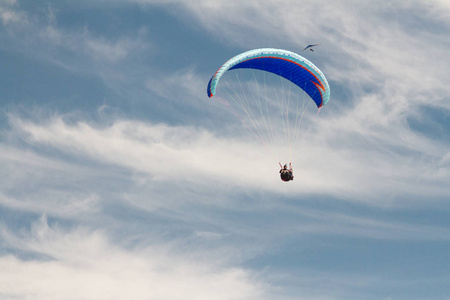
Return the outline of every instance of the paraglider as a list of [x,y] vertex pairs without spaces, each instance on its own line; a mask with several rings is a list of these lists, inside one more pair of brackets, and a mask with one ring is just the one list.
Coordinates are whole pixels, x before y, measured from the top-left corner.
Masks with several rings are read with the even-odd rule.
[[314,52],[313,47],[320,45],[321,44],[313,44],[309,45],[303,49],[304,52],[307,48],[308,49],[313,52]]
[[[289,170],[287,164],[286,164],[282,167],[279,172],[280,174],[281,180],[285,181],[286,182],[290,181],[294,179],[293,172],[292,164],[290,162],[289,164]],[[278,164],[280,164],[280,168],[281,167],[281,163]]]
[[[316,117],[304,117],[304,113],[308,109],[309,103],[315,103],[319,111],[330,99],[330,87],[324,75],[315,65],[305,58],[291,51],[269,48],[262,48],[248,51],[232,57],[219,68],[210,79],[207,88],[207,93],[210,98],[215,95],[221,79],[228,71],[237,70],[235,81],[229,83],[226,78],[222,86],[224,91],[228,86],[231,92],[222,94],[226,99],[218,96],[218,100],[231,110],[233,102],[235,107],[233,114],[238,115],[240,110],[242,124],[249,128],[252,133],[267,146],[272,145],[271,151],[276,152],[285,141],[290,155],[300,138],[300,124],[311,121]],[[282,181],[292,181],[294,176],[291,162],[288,167],[281,168],[280,174]],[[255,78],[253,82],[249,79],[248,86],[240,76],[244,72],[243,68],[251,71],[250,78]],[[260,72],[263,78],[256,81],[256,77]],[[308,46],[303,50],[310,49],[318,44]],[[272,92],[275,87],[282,90]]]

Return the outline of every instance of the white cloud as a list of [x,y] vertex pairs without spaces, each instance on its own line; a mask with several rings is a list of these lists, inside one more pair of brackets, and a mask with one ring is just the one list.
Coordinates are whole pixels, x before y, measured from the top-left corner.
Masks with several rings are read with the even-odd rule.
[[0,204],[15,210],[31,212],[39,214],[44,213],[69,218],[78,217],[98,211],[100,200],[95,190],[89,190],[88,186],[80,187],[88,175],[90,178],[99,177],[99,173],[85,167],[42,155],[29,150],[20,149],[16,147],[0,144],[0,160],[2,167],[0,172],[1,182]]
[[[284,294],[289,299],[287,287],[296,290],[296,298],[315,299],[313,295],[340,299],[339,294],[353,288],[367,289],[380,283],[383,279],[376,275],[361,274],[350,272],[336,276],[335,272],[322,272],[312,269],[298,270],[295,275],[269,269],[256,273],[236,266],[226,257],[231,255],[233,251],[222,251],[219,259],[209,255],[210,249],[202,247],[200,253],[192,254],[192,249],[174,241],[163,243],[150,234],[139,240],[139,245],[130,247],[118,246],[126,243],[110,240],[105,231],[80,227],[69,229],[47,219],[44,214],[39,221],[32,224],[30,230],[10,231],[4,224],[0,225],[0,237],[3,246],[10,254],[3,253],[0,257],[0,295],[6,299],[92,299],[108,299],[123,298],[146,299],[273,299],[275,294]],[[297,236],[305,231],[320,233],[328,226],[337,231],[333,235],[351,232],[353,236],[369,236],[373,238],[389,238],[397,240],[447,240],[449,231],[398,223],[389,224],[360,217],[351,217],[334,213],[326,214],[321,213],[312,213],[321,218],[315,226],[303,225],[297,228],[290,226],[286,228]],[[195,243],[200,244],[199,240],[220,240],[221,235],[214,232],[199,231],[194,233]],[[272,231],[284,234],[272,226],[264,228],[265,235],[272,235]],[[303,220],[311,212],[300,210]],[[269,285],[268,282],[279,282],[280,286]],[[390,284],[401,284],[400,279]],[[331,287],[324,292],[323,286]]]
[[1,235],[5,243],[24,253],[31,253],[45,259],[25,259],[12,255],[0,255],[0,296],[5,299],[100,299],[257,299],[264,299],[264,289],[253,274],[244,269],[231,267],[223,268],[215,266],[213,262],[189,260],[163,247],[149,247],[134,249],[125,249],[112,244],[102,232],[96,231],[92,232],[82,228],[66,230],[55,225],[49,225],[45,217],[33,225],[31,232],[17,236],[11,234],[3,227]]
[[[96,127],[84,122],[80,122],[74,126],[66,124],[61,118],[57,117],[44,124],[40,125],[18,119],[13,119],[14,126],[28,136],[30,142],[54,147],[64,152],[77,156],[87,156],[104,163],[122,166],[133,170],[150,174],[157,180],[170,180],[195,181],[199,183],[205,180],[239,181],[243,184],[259,177],[259,172],[242,176],[241,168],[245,165],[249,158],[260,155],[256,149],[250,149],[244,144],[237,141],[232,143],[227,140],[213,137],[211,133],[201,128],[187,127],[173,127],[163,124],[149,124],[137,121],[116,121],[114,125],[102,128]],[[268,171],[263,166],[263,170]]]
[[[198,101],[198,99],[202,99],[206,94],[206,89],[203,76],[202,78],[195,72],[195,68],[192,67],[180,70],[166,77],[161,77],[148,79],[146,83],[146,87],[163,98],[169,99],[174,102],[178,100],[186,101],[187,99],[192,98],[200,103],[205,103],[202,101]],[[178,93],[174,96],[174,92]],[[191,104],[195,106],[195,103]]]
[[97,212],[99,199],[97,195],[93,194],[88,196],[82,195],[76,195],[74,192],[71,196],[67,191],[55,190],[57,191],[48,191],[45,193],[38,193],[34,195],[28,195],[19,200],[14,198],[5,196],[0,194],[0,204],[11,209],[28,212],[41,213],[45,212],[55,216],[64,217],[70,219],[74,217],[79,218],[87,214]]
[[218,239],[222,238],[222,235],[218,233],[214,232],[202,231],[197,231],[199,232],[195,232],[194,235],[195,237],[203,239]]
[[374,219],[372,218],[335,212],[331,212],[303,209],[299,210],[290,208],[303,218],[311,219],[312,223],[300,224],[287,231],[294,233],[318,234],[333,235],[333,236],[340,235],[364,238],[384,240],[407,241],[438,241],[443,242],[449,240],[449,236],[450,230],[444,227],[422,225],[391,220]]
[[[100,64],[97,66],[103,66],[105,63],[112,64],[121,62],[137,52],[148,49],[148,44],[140,37],[145,33],[145,29],[138,32],[136,37],[130,37],[124,36],[109,40],[101,36],[94,36],[87,28],[77,31],[72,31],[64,30],[52,25],[50,25],[44,29],[41,29],[38,33],[41,38],[40,43],[45,43],[49,47],[51,52],[55,52],[55,48],[60,48],[57,50],[70,51],[76,57],[83,56],[87,59],[91,59],[93,63]],[[77,69],[77,65],[69,63],[60,59],[59,64],[71,69]],[[57,61],[58,57],[47,57],[48,59]],[[86,68],[88,66],[82,66]]]
[[10,34],[2,37],[4,41],[1,47],[25,54],[33,58],[46,61],[69,70],[91,73],[103,77],[112,77],[111,66],[129,61],[131,56],[148,51],[151,47],[146,38],[147,32],[145,27],[139,29],[131,35],[120,35],[112,37],[107,37],[100,34],[92,33],[87,25],[73,28],[63,27],[58,24],[58,12],[49,4],[45,13],[41,15],[35,12],[29,12],[21,10],[19,5],[0,6],[0,17],[4,24],[5,28]]
[[[181,127],[124,120],[118,120],[109,126],[100,126],[82,121],[72,125],[68,124],[60,116],[41,123],[11,117],[12,128],[26,141],[38,147],[49,147],[79,159],[87,159],[109,165],[125,168],[131,172],[140,172],[158,182],[177,182],[205,188],[213,183],[229,188],[238,186],[250,189],[258,189],[287,194],[323,193],[360,201],[366,201],[375,205],[393,204],[401,194],[404,199],[408,194],[417,200],[423,197],[438,197],[447,193],[448,167],[440,157],[446,154],[441,147],[435,146],[423,137],[410,136],[395,127],[388,133],[383,131],[390,129],[373,130],[371,125],[367,128],[358,128],[348,121],[328,119],[317,121],[321,135],[311,135],[298,153],[293,153],[298,167],[295,171],[296,180],[291,184],[282,183],[278,177],[277,163],[256,141],[217,136],[205,129],[185,126]],[[442,175],[436,178],[434,171]]]
[[[417,1],[379,3],[348,1],[331,2],[265,1],[144,1],[140,3],[178,3],[224,43],[238,45],[242,48],[279,45],[298,49],[312,39],[323,44],[312,57],[334,85],[330,105],[322,111],[314,129],[321,134],[309,136],[301,150],[295,153],[295,181],[288,184],[279,181],[277,162],[253,139],[245,139],[243,131],[225,137],[214,119],[221,113],[212,114],[210,119],[199,118],[198,126],[177,126],[125,119],[112,120],[106,125],[80,118],[69,121],[58,115],[45,120],[10,116],[10,126],[0,144],[0,205],[15,212],[1,223],[2,255],[0,259],[0,299],[104,299],[128,298],[139,299],[274,299],[267,296],[267,281],[272,283],[286,272],[279,292],[288,294],[284,288],[302,286],[298,290],[318,299],[335,299],[346,290],[379,288],[381,279],[372,273],[368,276],[288,270],[264,270],[265,282],[244,268],[234,267],[251,258],[265,261],[258,266],[274,264],[271,255],[286,251],[285,245],[307,236],[311,245],[294,245],[300,247],[319,247],[321,251],[336,251],[323,245],[323,236],[348,237],[402,243],[448,241],[449,231],[439,220],[419,224],[407,218],[418,206],[437,210],[450,193],[449,140],[426,136],[409,128],[409,117],[425,122],[421,108],[434,106],[448,111],[448,88],[443,79],[448,77],[448,39],[446,33],[448,5],[444,1],[417,5]],[[0,19],[9,32],[16,34],[22,45],[42,46],[44,58],[69,69],[99,70],[97,75],[119,74],[130,58],[137,65],[132,56],[149,46],[145,30],[132,36],[103,37],[88,29],[72,30],[58,26],[58,15],[49,10],[48,25],[11,6],[0,5]],[[183,103],[197,112],[205,108],[205,87],[204,76],[195,68],[187,68],[166,77],[153,77],[145,86],[160,96],[167,96],[168,103]],[[22,213],[28,215],[45,214],[66,224],[83,224],[84,228],[66,229],[42,219],[28,232],[6,228]],[[434,31],[428,26],[415,26],[418,19],[407,19],[409,10],[417,14],[419,9],[437,17],[433,20],[444,28]],[[100,109],[104,120],[109,119],[104,105]],[[338,92],[341,87],[351,96],[346,98]],[[328,199],[310,204],[321,196]],[[326,293],[318,293],[325,287],[331,287]],[[423,47],[426,41],[435,47]],[[19,227],[28,222],[21,218]],[[315,263],[310,269],[321,268]]]
[[10,25],[15,26],[19,26],[27,23],[27,18],[25,14],[21,12],[16,10],[15,8],[17,5],[17,1],[15,0],[3,0],[1,1],[0,2],[0,19],[3,25],[6,27]]

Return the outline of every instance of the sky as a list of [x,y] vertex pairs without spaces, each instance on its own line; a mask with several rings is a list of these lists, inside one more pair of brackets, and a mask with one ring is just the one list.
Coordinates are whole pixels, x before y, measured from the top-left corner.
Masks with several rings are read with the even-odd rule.
[[[294,0],[94,0],[0,0],[0,299],[13,300],[198,299],[302,299],[306,300],[399,299],[450,300],[450,85],[450,2],[443,0],[418,1]],[[206,97],[207,81],[225,61],[238,54],[255,48],[279,48],[299,53],[316,65],[325,75],[331,88],[331,99],[314,122],[313,133],[302,141],[301,149],[293,153],[295,181],[287,183],[280,181],[278,161],[213,98]],[[314,52],[302,51],[306,44],[320,43]]]

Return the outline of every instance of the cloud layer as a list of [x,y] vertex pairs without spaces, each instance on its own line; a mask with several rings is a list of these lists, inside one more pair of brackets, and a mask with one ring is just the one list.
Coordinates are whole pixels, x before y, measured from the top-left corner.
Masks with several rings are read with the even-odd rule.
[[[42,108],[53,100],[36,96],[28,106],[21,97],[7,97],[2,112],[0,151],[0,299],[275,299],[316,299],[445,298],[448,293],[448,275],[438,270],[448,267],[448,202],[450,175],[449,88],[445,81],[450,76],[448,2],[390,1],[384,3],[345,1],[250,1],[163,1],[143,0],[115,1],[118,14],[95,14],[96,20],[80,19],[67,24],[55,2],[31,10],[26,2],[0,0],[0,54],[37,63],[33,79],[48,73],[39,73],[40,67],[88,81],[99,81],[101,87],[121,100],[97,99],[85,85],[87,98],[72,111],[62,105],[49,112]],[[301,148],[293,152],[295,176],[294,185],[279,181],[278,162],[215,102],[206,98],[206,82],[221,63],[239,52],[258,47],[277,47],[298,51],[311,42],[323,44],[313,53],[302,53],[322,70],[331,84],[331,101],[321,112]],[[89,5],[111,9],[111,1],[80,2],[70,7],[82,11]],[[112,24],[133,24],[129,31],[107,31]],[[1,74],[4,80],[19,75],[20,67]],[[148,19],[149,24],[134,22],[139,16]],[[70,94],[58,103],[73,102]],[[399,279],[387,280],[385,274],[393,274]],[[435,294],[423,294],[416,286]]]
[[92,232],[79,228],[68,231],[62,228],[48,225],[47,220],[44,216],[39,222],[34,223],[30,232],[24,233],[20,238],[2,230],[3,241],[23,251],[29,251],[46,259],[34,260],[23,259],[10,255],[0,256],[0,295],[5,299],[29,299],[122,299],[126,298],[141,299],[255,299],[261,296],[262,288],[249,272],[239,268],[223,270],[200,261],[190,261],[185,258],[168,254],[167,249],[147,248],[128,250],[119,248],[110,242],[102,232]]

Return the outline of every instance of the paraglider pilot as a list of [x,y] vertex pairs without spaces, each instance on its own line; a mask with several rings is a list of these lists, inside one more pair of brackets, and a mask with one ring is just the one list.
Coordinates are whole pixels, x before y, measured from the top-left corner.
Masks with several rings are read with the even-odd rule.
[[[285,181],[286,182],[290,181],[294,179],[293,173],[293,169],[291,163],[289,163],[289,170],[287,164],[286,164],[281,168],[279,172],[280,174],[281,180]],[[280,165],[281,167],[281,162]]]

